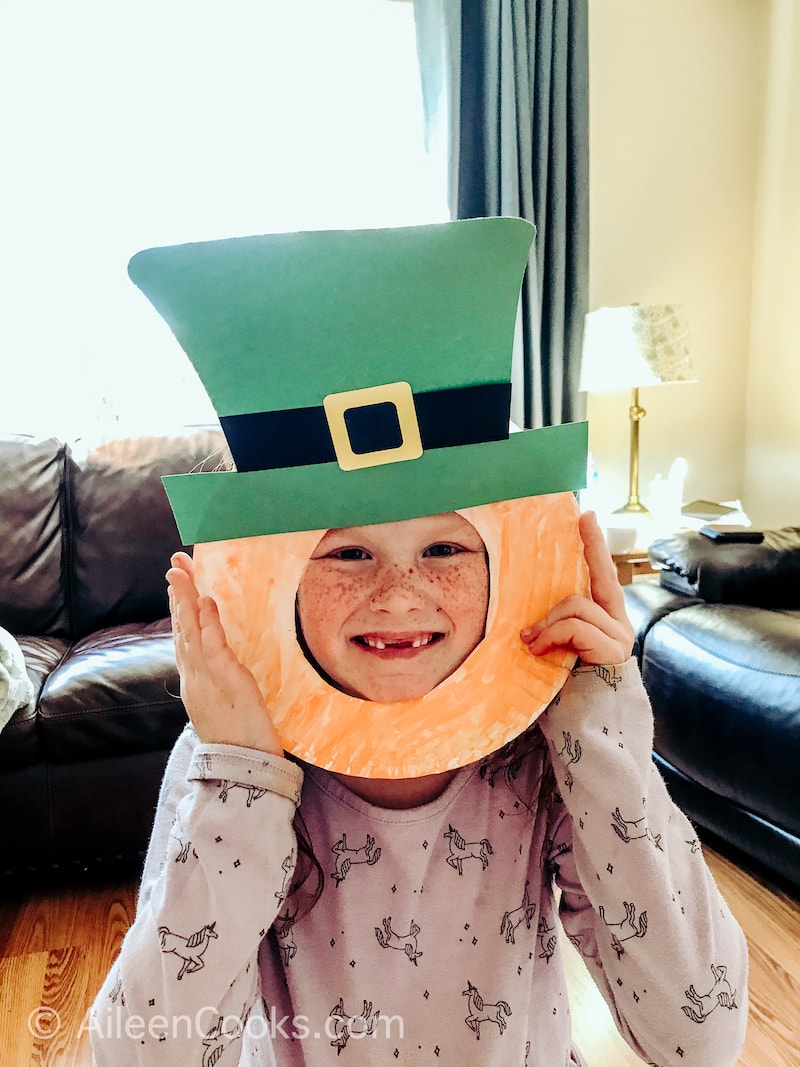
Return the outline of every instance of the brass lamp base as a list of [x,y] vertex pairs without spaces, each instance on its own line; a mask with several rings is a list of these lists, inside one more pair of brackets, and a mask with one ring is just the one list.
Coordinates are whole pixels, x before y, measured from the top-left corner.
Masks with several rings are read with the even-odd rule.
[[629,410],[630,428],[630,462],[629,495],[627,503],[614,511],[614,514],[630,514],[642,516],[650,515],[649,510],[640,502],[639,495],[639,424],[646,412],[639,404],[638,387],[632,387],[631,405]]
[[639,501],[630,499],[624,506],[614,510],[613,514],[631,514],[643,516],[650,515],[650,510]]

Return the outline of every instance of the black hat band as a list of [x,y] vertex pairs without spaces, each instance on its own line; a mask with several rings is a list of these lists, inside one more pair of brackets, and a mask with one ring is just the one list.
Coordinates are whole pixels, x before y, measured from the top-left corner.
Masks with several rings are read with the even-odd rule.
[[[336,462],[337,455],[324,408],[319,406],[226,416],[219,418],[238,472],[266,470]],[[426,450],[508,439],[511,384],[502,382],[417,393],[413,399],[422,447]],[[351,450],[358,456],[395,450],[402,442],[403,432],[397,407],[390,401],[350,406],[344,415]]]

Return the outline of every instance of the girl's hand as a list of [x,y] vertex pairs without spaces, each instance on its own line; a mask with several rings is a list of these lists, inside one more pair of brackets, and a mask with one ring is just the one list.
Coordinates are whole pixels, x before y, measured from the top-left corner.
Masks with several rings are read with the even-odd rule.
[[178,553],[171,558],[172,566],[167,574],[176,658],[181,680],[181,698],[201,742],[234,744],[282,756],[284,751],[252,673],[242,665],[228,645],[215,602],[209,597],[201,597],[195,585],[192,559],[186,553]]
[[618,580],[617,572],[594,513],[588,512],[580,515],[579,528],[584,545],[584,553],[589,571],[591,598],[578,596],[567,597],[554,607],[543,620],[521,631],[521,638],[533,655],[540,655],[556,649],[567,649],[577,654],[583,663],[589,665],[604,665],[622,663],[630,657],[634,639],[634,632],[625,612],[623,592]]

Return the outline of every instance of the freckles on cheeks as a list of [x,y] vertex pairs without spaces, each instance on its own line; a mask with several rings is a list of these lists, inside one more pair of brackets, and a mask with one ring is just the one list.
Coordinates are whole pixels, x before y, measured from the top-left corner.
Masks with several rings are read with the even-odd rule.
[[475,554],[465,558],[462,564],[456,568],[449,568],[430,577],[433,595],[438,602],[438,612],[447,614],[464,638],[471,633],[474,647],[484,635],[489,595],[488,565],[484,556]]
[[321,624],[327,618],[334,614],[341,605],[345,605],[354,598],[354,581],[341,578],[331,580],[302,583],[298,591],[298,603],[301,609],[301,614],[308,625],[313,625],[314,620]]

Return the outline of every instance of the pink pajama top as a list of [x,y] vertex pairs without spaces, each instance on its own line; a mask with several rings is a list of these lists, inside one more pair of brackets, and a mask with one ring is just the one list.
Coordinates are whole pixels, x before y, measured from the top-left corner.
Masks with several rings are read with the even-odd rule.
[[[560,948],[566,937],[576,946],[626,1040],[646,1063],[663,1067],[731,1067],[743,1043],[747,1014],[747,952],[743,936],[706,867],[695,830],[671,801],[651,759],[653,719],[634,660],[620,667],[578,667],[536,727],[492,757],[461,769],[438,799],[417,808],[390,811],[367,803],[319,768],[228,745],[202,745],[188,726],[172,752],[163,784],[134,921],[88,1019],[96,1067],[228,1067],[232,1065],[480,1067],[561,1067],[583,1063],[574,1045]],[[298,804],[325,881],[321,899],[304,915],[290,886],[298,848],[292,822]],[[548,763],[555,771],[556,793],[540,803],[540,785]],[[540,730],[547,744],[526,744]]]

